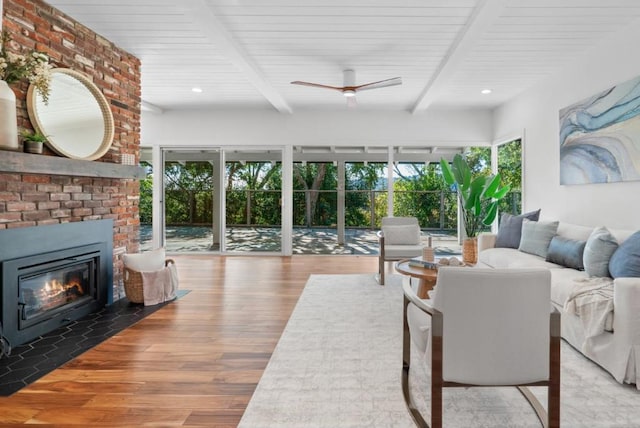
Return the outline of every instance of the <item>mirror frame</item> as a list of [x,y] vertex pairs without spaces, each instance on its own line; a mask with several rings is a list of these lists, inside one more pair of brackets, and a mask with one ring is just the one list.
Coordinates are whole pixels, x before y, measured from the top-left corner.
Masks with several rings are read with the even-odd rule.
[[[104,135],[102,141],[95,151],[87,156],[78,156],[71,152],[66,151],[56,144],[55,138],[48,138],[46,145],[57,154],[73,159],[92,160],[98,159],[106,154],[112,144],[115,132],[113,115],[108,101],[104,95],[88,76],[82,73],[66,68],[55,68],[51,70],[52,78],[56,73],[68,75],[80,82],[87,88],[97,102],[101,112],[105,129]],[[30,120],[36,130],[42,134],[47,135],[46,130],[40,120],[36,108],[36,102],[38,94],[33,85],[30,85],[27,93],[27,109]]]

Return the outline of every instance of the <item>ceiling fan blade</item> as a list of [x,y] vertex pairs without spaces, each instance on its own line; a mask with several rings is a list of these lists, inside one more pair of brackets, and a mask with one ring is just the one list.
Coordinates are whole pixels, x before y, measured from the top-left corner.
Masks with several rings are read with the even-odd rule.
[[386,87],[398,85],[402,85],[402,81],[401,77],[394,77],[396,78],[385,79],[385,80],[368,83],[360,85],[354,87],[354,90],[359,91]]
[[292,81],[291,84],[298,85],[313,87],[329,89],[335,90],[342,91],[343,87],[337,87],[333,86],[314,83],[301,81]]

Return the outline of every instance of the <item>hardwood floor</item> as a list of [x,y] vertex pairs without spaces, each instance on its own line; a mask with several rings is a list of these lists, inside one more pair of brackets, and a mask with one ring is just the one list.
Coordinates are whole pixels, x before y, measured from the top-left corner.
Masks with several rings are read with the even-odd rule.
[[230,257],[207,255],[182,255],[171,257],[176,261],[180,278],[180,288],[191,290],[189,294],[159,310],[137,324],[106,341],[13,395],[9,397],[0,397],[0,426],[24,424],[47,424],[51,426],[89,426],[236,427],[267,364],[310,273],[375,273],[377,266],[377,257],[357,256]]

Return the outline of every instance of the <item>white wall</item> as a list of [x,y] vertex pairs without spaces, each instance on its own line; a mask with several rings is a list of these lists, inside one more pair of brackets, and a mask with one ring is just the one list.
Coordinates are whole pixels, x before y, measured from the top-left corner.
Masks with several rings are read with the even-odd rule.
[[546,79],[494,111],[494,140],[500,140],[504,136],[525,131],[525,167],[524,172],[526,176],[524,210],[540,209],[542,218],[553,219],[591,226],[602,225],[613,228],[640,229],[640,182],[609,183],[601,184],[561,186],[559,175],[559,110],[571,104],[636,76],[640,75],[640,57],[637,53],[637,42],[640,38],[640,25],[633,25],[594,47],[582,58],[570,67],[565,68],[562,72]]
[[484,110],[450,110],[430,111],[415,115],[406,112],[354,111],[333,112],[319,111],[297,111],[290,115],[268,110],[190,110],[186,111],[167,111],[162,114],[143,112],[141,122],[141,145],[147,147],[158,145],[168,146],[183,145],[266,145],[274,146],[301,145],[334,145],[338,146],[361,145],[375,146],[406,145],[452,146],[489,144],[492,140],[491,112]]

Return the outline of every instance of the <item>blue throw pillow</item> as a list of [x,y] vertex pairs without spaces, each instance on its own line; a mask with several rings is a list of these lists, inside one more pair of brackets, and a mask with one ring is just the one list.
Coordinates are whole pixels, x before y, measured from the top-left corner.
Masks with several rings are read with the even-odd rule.
[[613,278],[626,277],[640,277],[640,231],[634,233],[621,244],[613,254],[609,262],[609,270],[610,274]]
[[521,243],[518,248],[519,251],[540,256],[541,257],[546,259],[549,246],[552,239],[556,234],[559,223],[558,221],[537,222],[526,219],[523,219]]
[[500,248],[513,248],[517,249],[520,245],[523,219],[527,219],[533,221],[538,221],[540,212],[540,209],[516,216],[506,213],[501,216],[498,233],[496,237],[495,247]]
[[580,241],[571,239],[556,235],[552,239],[548,249],[546,261],[579,270],[584,270],[583,257],[584,250],[586,245],[586,241]]
[[604,227],[599,227],[593,231],[587,241],[584,252],[583,260],[585,271],[590,277],[609,277],[609,272],[608,266],[612,255],[618,247],[617,239]]

